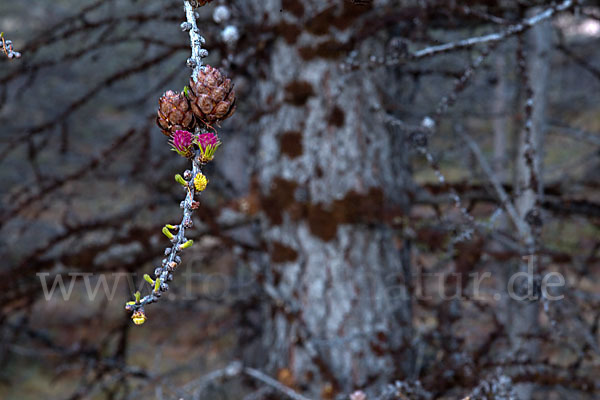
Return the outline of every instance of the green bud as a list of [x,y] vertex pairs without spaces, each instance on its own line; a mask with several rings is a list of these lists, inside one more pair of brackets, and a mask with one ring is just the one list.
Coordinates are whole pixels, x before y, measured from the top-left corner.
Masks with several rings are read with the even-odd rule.
[[182,186],[186,187],[188,186],[188,182],[186,182],[182,176],[180,174],[176,174],[175,177],[175,181],[182,185]]
[[151,285],[154,285],[154,281],[148,274],[144,274],[143,278]]
[[187,241],[181,245],[180,244],[180,248],[181,250],[186,249],[192,246],[193,244],[193,240],[189,240]]
[[174,236],[169,230],[167,226],[165,226],[164,228],[163,226],[162,233],[166,236],[171,240],[173,240]]
[[161,282],[160,278],[157,278],[154,284],[154,291],[157,292],[158,292],[160,288]]
[[139,302],[140,304],[141,294],[138,290],[135,294],[135,304],[139,304]]

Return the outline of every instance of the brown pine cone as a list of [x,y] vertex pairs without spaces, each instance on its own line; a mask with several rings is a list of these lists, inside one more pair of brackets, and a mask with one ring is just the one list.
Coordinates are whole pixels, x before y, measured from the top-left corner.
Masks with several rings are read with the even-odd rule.
[[206,123],[211,123],[224,120],[233,114],[236,108],[235,103],[235,93],[232,81],[224,75],[217,69],[208,65],[198,72],[197,82],[190,78],[190,89],[188,95],[190,101],[191,109],[198,118]]
[[186,96],[182,93],[180,93],[169,90],[160,98],[158,114],[156,122],[166,136],[171,136],[176,130],[185,130],[192,131],[195,124],[195,119]]

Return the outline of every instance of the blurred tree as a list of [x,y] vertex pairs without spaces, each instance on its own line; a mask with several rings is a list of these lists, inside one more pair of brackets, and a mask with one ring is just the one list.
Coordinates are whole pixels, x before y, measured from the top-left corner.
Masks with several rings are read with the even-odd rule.
[[[266,216],[262,233],[269,253],[266,273],[273,297],[264,339],[272,366],[293,370],[294,380],[301,385],[334,386],[337,390],[348,391],[354,386],[386,381],[399,372],[408,373],[411,362],[406,349],[410,348],[411,312],[405,282],[410,279],[409,246],[398,239],[389,223],[406,212],[409,204],[406,189],[410,180],[405,136],[390,126],[380,112],[384,106],[381,90],[390,95],[403,91],[394,71],[357,71],[346,75],[339,66],[358,22],[370,9],[345,2],[336,2],[326,5],[319,1],[284,1],[280,8],[268,1],[254,4],[252,15],[261,16],[263,24],[278,27],[280,34],[272,41],[267,62],[260,66],[264,75],[251,97],[272,111],[259,119],[256,127],[258,136],[257,182]],[[368,39],[353,49],[363,54],[382,47],[380,40]]]

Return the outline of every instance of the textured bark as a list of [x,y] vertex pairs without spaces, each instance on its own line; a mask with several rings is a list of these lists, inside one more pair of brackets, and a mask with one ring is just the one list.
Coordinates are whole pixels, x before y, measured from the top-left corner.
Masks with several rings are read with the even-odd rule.
[[[381,109],[379,87],[394,87],[393,80],[382,71],[343,73],[340,68],[340,59],[316,57],[304,63],[297,62],[300,47],[314,46],[326,40],[344,41],[345,33],[341,33],[318,36],[304,32],[293,45],[280,37],[273,45],[265,81],[260,84],[260,102],[276,107],[276,111],[262,117],[260,124],[260,153],[257,168],[260,186],[268,217],[264,223],[264,238],[271,255],[267,266],[274,292],[271,317],[265,329],[264,345],[268,349],[269,367],[277,369],[288,368],[298,384],[311,383],[313,391],[321,390],[328,383],[338,390],[347,391],[353,387],[390,379],[408,359],[398,360],[395,355],[408,338],[410,309],[403,283],[409,270],[406,246],[399,245],[386,217],[386,209],[402,209],[408,204],[403,189],[407,181],[403,135],[390,131],[376,111]],[[292,20],[292,14],[275,4],[265,4],[264,10],[271,24]],[[307,10],[324,9],[319,0],[301,2]],[[332,12],[337,15],[344,10],[344,2],[339,1]]]

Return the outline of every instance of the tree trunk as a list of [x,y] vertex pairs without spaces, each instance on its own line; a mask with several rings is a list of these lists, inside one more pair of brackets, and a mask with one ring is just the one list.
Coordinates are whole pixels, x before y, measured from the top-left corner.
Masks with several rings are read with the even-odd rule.
[[[299,2],[283,1],[282,8],[272,0],[254,6],[266,13],[269,23],[294,31],[299,28],[304,33],[277,38],[272,45],[269,67],[258,86],[260,102],[276,110],[260,118],[257,175],[266,216],[263,226],[264,240],[270,253],[265,286],[273,301],[265,330],[264,341],[270,369],[289,371],[295,384],[316,392],[329,388],[346,392],[354,387],[391,379],[408,361],[398,356],[402,345],[407,345],[410,322],[410,303],[404,284],[408,269],[406,249],[390,227],[392,215],[400,215],[409,203],[404,190],[408,177],[402,134],[390,132],[380,113],[380,87],[396,86],[393,80],[382,69],[375,73],[367,71],[342,72],[336,53],[348,38],[340,24],[349,24],[366,9],[347,2],[338,1],[332,6],[317,0]],[[298,22],[303,11],[327,16],[322,22],[318,17]],[[335,35],[329,29],[333,23],[342,31]]]

